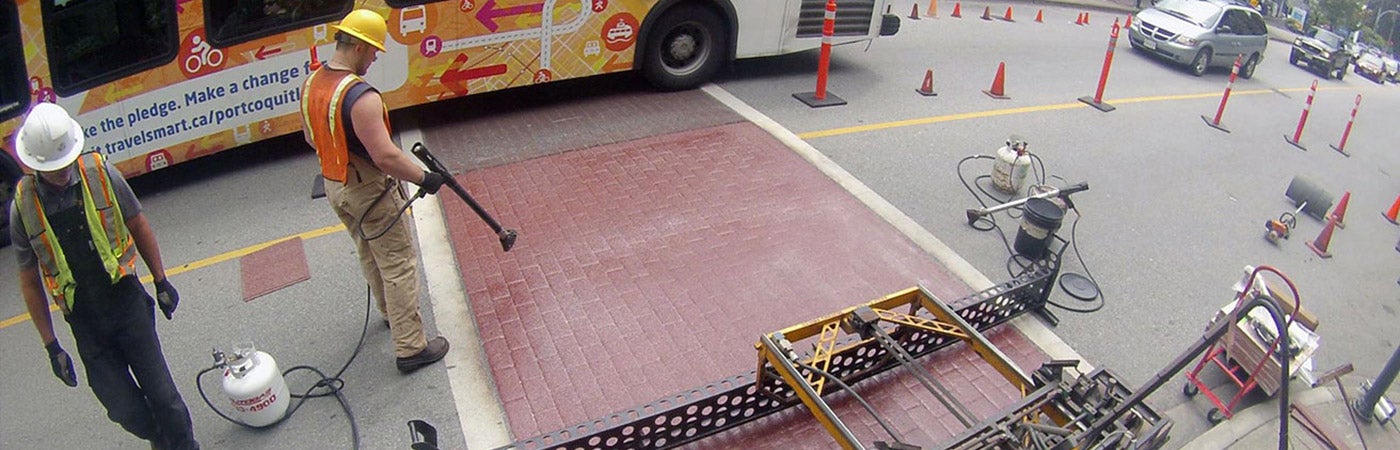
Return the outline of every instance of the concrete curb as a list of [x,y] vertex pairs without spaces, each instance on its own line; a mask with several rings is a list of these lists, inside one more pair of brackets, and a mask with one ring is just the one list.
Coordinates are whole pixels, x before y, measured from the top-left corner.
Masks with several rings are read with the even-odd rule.
[[[1246,436],[1278,420],[1278,399],[1274,398],[1239,412],[1230,419],[1217,425],[1182,447],[1184,449],[1204,449],[1213,450],[1229,448]],[[1290,394],[1290,403],[1311,406],[1342,400],[1333,393],[1328,384],[1304,391]]]
[[[488,449],[509,445],[512,441],[504,408],[500,400],[489,364],[461,278],[438,198],[434,196],[415,203],[412,215],[419,244],[427,290],[439,334],[453,343],[452,349],[444,359],[448,379],[461,429],[468,449]],[[400,120],[400,142],[423,142],[423,137],[414,120]]]

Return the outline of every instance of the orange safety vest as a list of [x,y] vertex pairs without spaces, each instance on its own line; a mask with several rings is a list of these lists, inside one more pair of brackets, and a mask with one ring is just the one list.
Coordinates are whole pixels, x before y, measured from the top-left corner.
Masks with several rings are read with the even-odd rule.
[[[113,283],[126,275],[135,273],[135,254],[132,237],[125,224],[117,197],[110,187],[111,183],[101,155],[96,153],[85,153],[76,160],[82,188],[82,204],[89,232],[98,254]],[[37,175],[30,174],[23,177],[16,185],[15,204],[19,211],[23,229],[37,258],[47,293],[66,315],[71,311],[76,283],[58,239],[49,223],[36,191]]]
[[[321,162],[322,174],[327,179],[343,183],[346,181],[347,168],[350,156],[348,146],[347,135],[354,131],[345,129],[345,118],[341,116],[344,101],[352,86],[365,81],[349,71],[334,70],[323,66],[306,79],[302,87],[301,104],[301,112],[304,132],[308,134]],[[389,127],[388,110],[385,104],[384,111],[384,124]]]

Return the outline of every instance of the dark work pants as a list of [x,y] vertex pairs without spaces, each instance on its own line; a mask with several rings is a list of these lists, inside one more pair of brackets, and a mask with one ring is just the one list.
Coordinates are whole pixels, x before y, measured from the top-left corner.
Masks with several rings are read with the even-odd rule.
[[76,297],[73,310],[66,318],[76,341],[78,353],[85,369],[87,382],[100,403],[106,408],[108,417],[133,435],[157,444],[159,448],[182,449],[199,449],[194,437],[189,412],[176,387],[164,358],[155,328],[154,301],[134,276],[128,276],[108,288],[80,291]]

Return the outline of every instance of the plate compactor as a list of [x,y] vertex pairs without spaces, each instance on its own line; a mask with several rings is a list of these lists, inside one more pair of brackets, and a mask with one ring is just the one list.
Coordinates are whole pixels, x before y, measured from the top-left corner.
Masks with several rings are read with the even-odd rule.
[[1290,182],[1284,195],[1294,202],[1297,208],[1290,212],[1284,212],[1276,219],[1269,219],[1265,224],[1266,233],[1264,238],[1277,245],[1280,239],[1287,239],[1297,224],[1297,214],[1305,212],[1309,215],[1324,221],[1326,213],[1332,206],[1333,202],[1330,194],[1314,183],[1300,176],[1295,176]]

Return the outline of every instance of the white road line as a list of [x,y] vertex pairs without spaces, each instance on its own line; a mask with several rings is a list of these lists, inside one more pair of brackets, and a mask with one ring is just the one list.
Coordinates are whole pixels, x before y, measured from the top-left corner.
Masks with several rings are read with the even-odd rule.
[[[702,90],[776,138],[832,179],[924,250],[934,256],[951,272],[960,278],[974,290],[979,291],[995,286],[993,282],[931,233],[860,181],[792,132],[713,83],[707,83]],[[1013,325],[1052,359],[1073,359],[1082,361],[1078,369],[1085,374],[1094,368],[1039,320],[1028,314],[1011,321]]]
[[[458,414],[461,429],[469,449],[495,449],[512,443],[506,415],[501,402],[461,278],[442,214],[440,201],[434,196],[417,201],[412,209],[430,301],[432,306],[438,332],[452,343],[452,349],[444,359],[455,406]],[[409,148],[416,142],[423,142],[423,134],[411,119],[398,122],[400,145]]]

